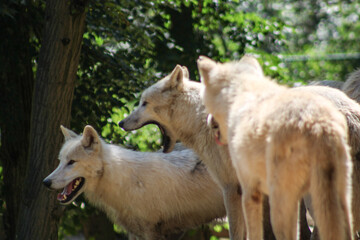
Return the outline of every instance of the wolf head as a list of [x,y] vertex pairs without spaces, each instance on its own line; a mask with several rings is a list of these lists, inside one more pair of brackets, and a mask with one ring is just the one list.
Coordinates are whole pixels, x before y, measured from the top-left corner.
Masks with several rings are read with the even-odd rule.
[[60,162],[57,168],[48,176],[42,181],[48,188],[56,190],[63,189],[62,193],[59,193],[57,198],[61,204],[67,205],[77,198],[78,196],[88,188],[90,188],[103,173],[103,164],[99,157],[102,150],[102,141],[93,127],[89,126],[85,127],[82,136],[78,135],[65,127],[61,126],[61,130],[65,138],[65,142],[60,150],[59,157]]
[[[128,117],[119,122],[119,126],[123,128],[124,130],[129,131],[138,129],[148,124],[156,124],[162,132],[163,138],[164,152],[171,152],[177,140],[178,140],[175,132],[169,124],[175,120],[172,117],[174,111],[178,111],[180,110],[176,105],[176,100],[179,95],[183,93],[185,83],[189,82],[189,74],[187,68],[179,65],[178,64],[170,74],[147,89],[142,93],[139,105]],[[182,111],[186,111],[185,107]]]
[[241,61],[225,63],[218,63],[207,57],[201,56],[198,58],[197,63],[203,85],[201,95],[205,106],[208,112],[212,115],[210,118],[212,122],[219,123],[220,130],[218,133],[218,140],[223,144],[227,144],[227,117],[230,106],[233,100],[233,95],[236,94],[236,88],[242,83],[238,83],[243,79],[238,75],[247,76],[244,74],[250,74],[263,77],[263,72],[261,66],[255,58],[246,55],[239,60]]

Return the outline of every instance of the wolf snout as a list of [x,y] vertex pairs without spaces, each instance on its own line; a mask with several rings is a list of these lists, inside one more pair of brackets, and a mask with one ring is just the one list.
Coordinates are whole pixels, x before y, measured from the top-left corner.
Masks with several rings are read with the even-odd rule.
[[52,182],[50,179],[45,179],[44,178],[43,183],[47,188],[51,188]]
[[129,131],[137,129],[137,122],[138,122],[137,120],[133,121],[128,121],[125,119],[120,121],[119,120],[118,125],[119,127],[126,131]]
[[123,120],[118,122],[119,127],[123,128],[124,126],[124,121]]

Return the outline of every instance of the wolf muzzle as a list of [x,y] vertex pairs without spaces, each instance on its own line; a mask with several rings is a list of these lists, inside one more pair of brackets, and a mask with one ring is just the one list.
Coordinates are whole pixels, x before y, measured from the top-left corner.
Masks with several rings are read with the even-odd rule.
[[43,183],[47,188],[50,188],[52,184],[52,181],[49,179],[45,179],[44,178]]
[[119,127],[123,128],[124,124],[124,121],[119,121],[118,123]]

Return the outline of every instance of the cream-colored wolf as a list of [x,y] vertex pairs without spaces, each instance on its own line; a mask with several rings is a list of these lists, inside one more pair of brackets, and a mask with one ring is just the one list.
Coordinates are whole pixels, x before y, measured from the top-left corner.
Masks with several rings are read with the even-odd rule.
[[122,120],[119,124],[123,129],[128,131],[140,128],[145,125],[151,123],[157,124],[163,134],[164,152],[170,152],[178,139],[186,146],[194,149],[204,163],[215,180],[221,187],[223,192],[225,205],[230,227],[230,235],[232,240],[243,240],[245,235],[245,224],[241,204],[241,188],[235,172],[232,166],[228,151],[227,146],[219,146],[215,143],[213,130],[207,127],[207,114],[201,100],[200,95],[201,83],[189,80],[189,75],[186,67],[182,67],[178,64],[172,72],[172,73],[148,88],[142,93],[139,105],[128,117]]
[[220,132],[224,143],[228,144],[232,161],[243,189],[243,205],[245,214],[248,237],[252,240],[262,239],[262,198],[264,193],[269,195],[271,216],[271,223],[277,240],[285,240],[297,239],[298,202],[307,192],[311,195],[315,218],[321,239],[352,239],[351,194],[351,179],[352,165],[348,143],[348,129],[345,117],[329,100],[317,94],[297,89],[288,89],[277,84],[264,76],[260,65],[255,58],[245,56],[238,62],[219,64],[206,57],[199,57],[198,66],[204,84],[203,99],[205,106],[219,124]]
[[[333,87],[341,90],[358,103],[360,103],[360,69],[350,73],[345,82],[337,81],[321,81],[311,82],[310,85],[318,85],[314,86],[305,87],[306,89],[323,96],[332,101],[346,117],[348,122],[352,162],[353,162],[352,189],[352,206],[353,226],[354,234],[358,240],[360,237],[360,112],[360,108],[358,104],[345,98],[339,91],[332,89]],[[315,227],[312,235],[312,239],[318,239],[317,234],[317,228]],[[306,198],[307,203],[309,203],[310,198]],[[314,212],[312,210],[310,205],[310,213]],[[332,88],[323,87],[321,86],[328,86]],[[304,87],[300,87],[302,92]]]
[[[329,87],[317,86],[307,86],[305,87],[294,88],[300,91],[306,90],[325,97],[333,103],[346,117],[349,130],[349,144],[351,148],[351,156],[353,165],[352,180],[352,207],[353,227],[354,235],[358,240],[360,236],[360,105],[356,102],[351,99],[342,92],[338,90]],[[320,239],[316,236],[317,234],[317,228],[315,227],[312,235],[312,239]],[[309,207],[312,209],[311,205],[306,205]],[[312,215],[313,217],[313,212],[314,211],[310,211]],[[310,200],[307,197],[306,200]]]
[[167,154],[156,152],[135,152],[115,145],[104,143],[92,126],[85,126],[82,137],[63,127],[61,129],[65,137],[65,142],[60,151],[59,157],[60,161],[59,165],[49,176],[44,179],[44,184],[51,189],[65,189],[57,196],[61,204],[69,204],[83,192],[90,203],[104,210],[112,221],[122,226],[134,235],[142,239],[151,240],[166,239],[167,235],[197,226],[225,216],[225,209],[221,190],[212,179],[204,166],[193,151],[188,149]]

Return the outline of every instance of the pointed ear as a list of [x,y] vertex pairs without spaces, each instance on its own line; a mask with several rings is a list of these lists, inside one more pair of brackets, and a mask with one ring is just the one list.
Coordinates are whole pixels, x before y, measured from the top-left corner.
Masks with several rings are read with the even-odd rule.
[[81,142],[84,148],[88,153],[97,152],[100,150],[100,146],[101,144],[99,135],[93,127],[89,125],[87,125],[84,129],[82,138]]
[[64,136],[65,140],[66,141],[67,141],[78,136],[76,133],[66,128],[62,125],[61,124],[60,128]]
[[167,83],[167,87],[172,88],[181,88],[183,84],[183,80],[184,76],[182,67],[180,65],[176,65],[176,66],[172,72],[169,76],[170,79],[169,79]]
[[255,68],[258,73],[263,74],[263,72],[262,68],[260,64],[256,58],[250,55],[244,55],[240,60],[239,62],[241,63],[245,63],[250,65]]
[[198,60],[197,61],[198,68],[201,76],[201,81],[205,83],[205,85],[208,85],[209,81],[209,77],[210,71],[216,67],[216,65],[217,65],[215,61],[205,56],[199,56]]
[[188,68],[185,66],[181,66],[183,74],[183,77],[187,79],[190,79],[189,74]]

